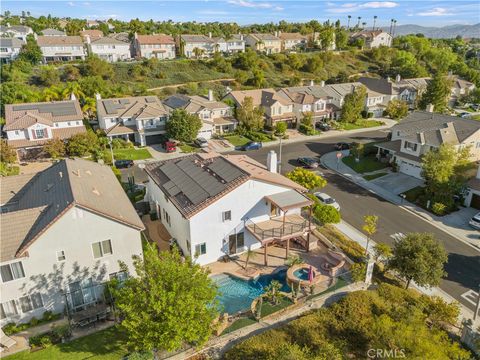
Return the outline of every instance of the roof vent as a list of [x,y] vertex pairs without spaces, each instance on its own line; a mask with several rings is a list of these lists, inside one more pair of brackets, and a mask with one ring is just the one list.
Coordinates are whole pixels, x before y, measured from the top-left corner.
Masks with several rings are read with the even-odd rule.
[[50,191],[54,186],[54,184],[52,183],[48,183],[46,188],[45,191],[46,192]]
[[63,173],[61,170],[59,173],[60,178],[63,178]]
[[86,170],[86,172],[85,170],[86,174],[91,176],[92,174],[90,170]]
[[97,188],[93,187],[92,190],[92,191],[95,195],[100,196],[100,193]]

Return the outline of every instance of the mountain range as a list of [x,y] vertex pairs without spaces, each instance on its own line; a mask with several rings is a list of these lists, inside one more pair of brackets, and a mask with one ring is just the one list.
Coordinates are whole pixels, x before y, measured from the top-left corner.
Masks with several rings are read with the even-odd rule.
[[[473,25],[466,25],[458,24],[441,27],[426,27],[412,24],[398,25],[395,31],[395,36],[421,33],[425,35],[425,37],[432,38],[454,38],[459,35],[464,38],[480,38],[480,23]],[[381,29],[387,32],[389,31],[389,27],[384,27]]]

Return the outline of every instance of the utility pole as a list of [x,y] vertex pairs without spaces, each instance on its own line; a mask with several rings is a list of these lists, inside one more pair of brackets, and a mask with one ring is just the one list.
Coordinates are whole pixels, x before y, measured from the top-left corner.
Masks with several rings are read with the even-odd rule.
[[282,141],[283,135],[280,135],[279,139],[280,139],[279,148],[279,152],[278,169],[278,173],[281,174],[282,160]]

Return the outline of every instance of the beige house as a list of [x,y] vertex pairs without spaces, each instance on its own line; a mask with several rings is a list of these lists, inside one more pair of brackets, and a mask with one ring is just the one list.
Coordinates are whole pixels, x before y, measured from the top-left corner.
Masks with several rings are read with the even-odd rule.
[[286,33],[279,31],[276,34],[277,37],[281,39],[282,47],[282,51],[298,50],[303,49],[307,47],[307,43],[308,37],[299,33]]
[[123,279],[127,274],[122,271],[118,261],[125,263],[130,273],[134,273],[132,255],[142,256],[141,232],[144,227],[135,210],[109,166],[82,159],[65,159],[36,174],[27,174],[2,178],[0,197],[0,277],[0,325],[27,322],[34,317],[40,319],[45,311],[73,314],[92,306],[106,307],[102,283],[114,278]]
[[278,53],[282,51],[282,40],[276,36],[266,33],[265,34],[259,33],[254,33],[252,34],[246,35],[245,40],[246,45],[256,51],[263,52],[267,54],[271,54]]
[[82,37],[78,36],[53,36],[37,36],[37,42],[42,52],[44,63],[55,61],[61,61],[84,60],[86,56],[86,53]]
[[134,42],[133,44],[135,56],[150,59],[150,58],[165,59],[173,59],[176,57],[175,42],[172,36],[163,34],[149,35],[138,35],[136,32],[134,36]]
[[390,47],[392,43],[393,38],[390,34],[381,30],[366,30],[360,31],[355,33],[350,36],[352,40],[360,39],[364,39],[365,43],[364,47],[368,49],[377,48],[383,46]]

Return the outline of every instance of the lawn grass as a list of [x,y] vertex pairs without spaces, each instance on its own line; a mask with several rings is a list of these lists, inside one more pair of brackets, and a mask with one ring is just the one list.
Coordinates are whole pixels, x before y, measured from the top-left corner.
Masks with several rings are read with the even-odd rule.
[[326,226],[317,227],[316,231],[317,231],[327,238],[331,243],[338,247],[349,257],[353,260],[358,262],[362,260],[365,253],[365,249],[360,245],[356,242],[348,238],[334,227],[335,226],[329,225],[324,225]]
[[241,135],[232,135],[224,138],[229,141],[233,146],[238,147],[242,146],[246,144],[250,141],[250,139]]
[[420,186],[417,186],[403,193],[406,195],[406,200],[413,203],[416,203],[418,198],[422,195],[424,194],[424,187]]
[[55,359],[76,360],[82,360],[86,359],[93,360],[115,360],[123,358],[128,352],[126,345],[126,341],[127,337],[125,333],[116,327],[112,327],[87,336],[62,344],[55,345],[35,352],[25,351],[8,356],[6,359],[11,360],[51,360]]
[[474,115],[469,118],[470,119],[480,121],[480,114],[478,115]]
[[373,156],[368,156],[360,158],[358,163],[353,156],[343,157],[342,160],[343,163],[351,168],[356,172],[361,174],[374,171],[383,169],[387,167],[387,164],[379,161]]
[[200,151],[200,148],[199,148],[192,144],[185,144],[187,143],[178,146],[183,153],[195,153]]
[[382,172],[378,173],[369,175],[364,175],[363,178],[368,181],[370,181],[380,177],[384,176],[388,174],[387,172]]
[[230,333],[239,329],[253,324],[258,322],[253,318],[251,317],[245,317],[247,318],[242,318],[237,320],[234,322],[222,332],[222,336],[223,335]]
[[261,310],[261,317],[264,317],[274,313],[293,304],[292,300],[289,298],[285,296],[284,295],[276,306],[272,304],[266,300],[263,302]]
[[343,124],[341,125],[342,129],[347,130],[354,130],[358,129],[374,127],[383,125],[385,124],[381,121],[377,120],[361,120],[355,123],[349,123]]
[[148,149],[144,148],[140,148],[136,149],[135,148],[131,149],[113,149],[114,157],[117,160],[140,160],[152,158],[152,156],[148,150]]
[[20,170],[19,166],[12,165],[8,165],[2,162],[0,162],[0,176],[7,176],[18,175],[20,171]]

